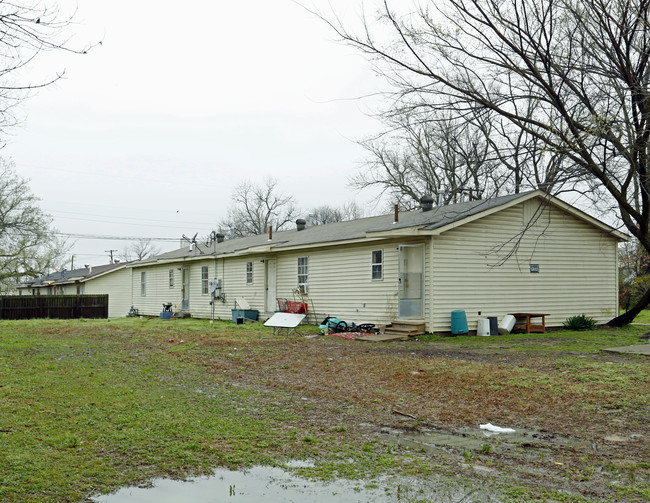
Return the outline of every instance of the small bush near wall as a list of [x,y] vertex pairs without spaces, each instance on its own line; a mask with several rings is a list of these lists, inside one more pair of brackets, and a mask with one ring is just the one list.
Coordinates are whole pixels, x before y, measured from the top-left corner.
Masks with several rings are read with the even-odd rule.
[[566,329],[579,331],[584,330],[593,330],[596,326],[596,321],[592,318],[588,317],[583,314],[574,316],[567,318],[563,325]]

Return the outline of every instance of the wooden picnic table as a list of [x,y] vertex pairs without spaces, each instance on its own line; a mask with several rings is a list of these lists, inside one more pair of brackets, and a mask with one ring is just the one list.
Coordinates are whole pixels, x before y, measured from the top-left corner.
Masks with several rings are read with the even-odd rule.
[[[545,324],[545,316],[549,315],[545,313],[510,313],[517,320],[513,330],[525,330],[525,333],[546,333]],[[541,324],[538,322],[535,323],[530,320],[541,318]]]

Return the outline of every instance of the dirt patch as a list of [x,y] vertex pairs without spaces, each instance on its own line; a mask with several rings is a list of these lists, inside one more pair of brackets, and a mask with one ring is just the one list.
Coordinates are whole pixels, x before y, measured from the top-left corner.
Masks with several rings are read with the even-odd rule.
[[[625,486],[631,478],[648,478],[649,442],[646,425],[649,404],[639,397],[639,390],[647,390],[647,373],[638,379],[639,389],[624,397],[592,369],[631,361],[624,356],[567,353],[521,352],[442,347],[422,342],[371,344],[325,337],[310,340],[294,337],[242,341],[235,349],[232,342],[201,336],[201,345],[210,349],[211,357],[204,357],[204,365],[218,376],[258,389],[263,403],[266,390],[283,391],[287,407],[296,413],[296,420],[286,422],[286,428],[299,427],[308,429],[313,436],[339,442],[350,440],[385,443],[429,464],[473,478],[518,487],[535,487],[552,495],[559,491],[599,500],[618,494],[619,501],[635,498],[618,489]],[[479,425],[487,422],[516,429],[518,435],[486,437],[476,431]],[[612,372],[611,379],[624,378],[618,372]],[[576,369],[576,357],[585,364]],[[444,442],[432,441],[432,437],[448,440]],[[620,373],[632,371],[621,366]]]

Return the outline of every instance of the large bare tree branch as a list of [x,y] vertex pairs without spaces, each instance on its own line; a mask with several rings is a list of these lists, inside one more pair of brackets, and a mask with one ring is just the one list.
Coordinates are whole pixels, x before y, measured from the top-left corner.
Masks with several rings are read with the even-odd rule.
[[[356,33],[346,28],[339,18],[321,16],[343,40],[367,54],[394,89],[393,98],[397,109],[413,118],[430,116],[439,111],[453,111],[465,120],[477,124],[470,111],[482,110],[499,119],[496,123],[507,139],[522,135],[511,147],[518,152],[509,158],[518,167],[518,160],[525,159],[525,167],[535,180],[544,182],[551,176],[550,191],[577,190],[592,197],[596,205],[606,198],[608,207],[616,206],[622,226],[650,251],[650,0],[441,0],[437,2],[420,2],[419,7],[407,12],[399,12],[389,0],[385,0],[375,20],[365,17],[363,28]],[[628,322],[644,305],[637,304],[625,318],[617,318],[614,323]],[[540,155],[549,161],[535,169],[529,165],[539,162]],[[409,175],[403,170],[399,175],[405,178]],[[502,139],[497,147],[508,144]],[[650,299],[650,291],[641,301]],[[531,156],[531,146],[538,153]]]

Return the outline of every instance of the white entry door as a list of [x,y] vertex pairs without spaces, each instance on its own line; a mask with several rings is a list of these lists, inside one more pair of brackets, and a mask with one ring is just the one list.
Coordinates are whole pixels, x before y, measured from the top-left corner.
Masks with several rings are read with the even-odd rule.
[[265,271],[266,279],[265,277],[266,291],[266,312],[273,313],[277,309],[276,296],[277,296],[276,279],[276,259],[265,259]]
[[188,267],[182,267],[182,302],[181,309],[185,311],[189,310],[190,290],[190,271]]
[[424,263],[424,245],[399,245],[399,279],[398,312],[399,318],[409,319],[421,319],[423,315],[423,297],[424,283],[423,279]]

